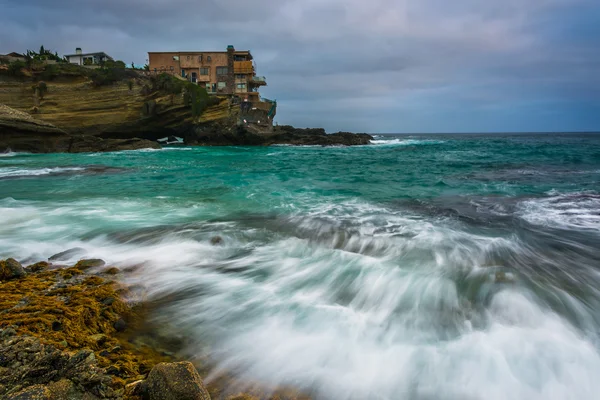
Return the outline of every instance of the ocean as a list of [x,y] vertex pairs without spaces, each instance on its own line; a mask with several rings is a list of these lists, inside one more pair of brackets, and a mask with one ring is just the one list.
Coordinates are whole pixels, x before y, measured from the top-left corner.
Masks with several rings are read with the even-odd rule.
[[317,399],[598,399],[600,384],[600,134],[483,135],[378,135],[369,147],[186,147],[90,154],[35,154],[9,153],[0,155],[0,258],[14,257],[28,264],[76,247],[67,263],[83,258],[101,258],[113,265],[139,267],[122,278],[142,288],[149,299],[163,299],[156,317],[165,328],[186,338],[189,353],[210,359],[216,371],[226,370],[248,381],[297,387]]

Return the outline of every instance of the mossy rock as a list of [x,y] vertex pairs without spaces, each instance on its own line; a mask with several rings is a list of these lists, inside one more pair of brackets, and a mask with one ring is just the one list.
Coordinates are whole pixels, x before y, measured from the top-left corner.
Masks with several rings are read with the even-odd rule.
[[34,273],[43,271],[47,270],[50,266],[51,265],[47,262],[42,261],[28,266],[24,269],[30,273]]
[[210,396],[203,383],[201,378],[193,364],[189,362],[181,362],[177,363],[161,363],[154,366],[149,374],[147,379],[144,383],[144,398],[151,400],[211,400]]
[[100,259],[85,259],[78,261],[74,267],[75,268],[84,271],[91,268],[101,267],[105,265],[104,261]]
[[7,280],[16,279],[24,277],[26,273],[21,264],[13,258],[8,258],[10,259],[0,261],[0,280]]

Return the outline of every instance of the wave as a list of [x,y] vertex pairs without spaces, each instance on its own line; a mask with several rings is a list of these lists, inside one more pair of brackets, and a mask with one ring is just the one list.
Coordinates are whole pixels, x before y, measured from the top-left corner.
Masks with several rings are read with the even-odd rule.
[[[139,266],[126,280],[144,286],[151,300],[177,299],[170,303],[163,300],[154,317],[166,327],[190,339],[188,351],[199,358],[208,357],[216,370],[207,380],[216,379],[219,371],[226,370],[254,382],[289,385],[308,391],[313,398],[360,399],[370,398],[393,399],[530,399],[563,398],[595,399],[599,390],[600,355],[594,337],[595,302],[579,298],[558,285],[542,288],[545,277],[538,271],[534,281],[522,273],[518,263],[528,256],[536,262],[547,257],[513,235],[502,236],[470,231],[450,218],[429,216],[359,200],[334,200],[313,204],[307,209],[276,215],[218,213],[223,205],[174,204],[168,199],[126,200],[92,199],[54,204],[7,199],[0,201],[0,252],[23,258],[33,255],[42,259],[77,246],[81,251],[72,257],[99,257],[116,266]],[[576,284],[596,293],[594,279]],[[592,325],[591,329],[581,329],[568,316]],[[552,307],[548,297],[563,305],[561,313]],[[215,235],[223,238],[220,245],[210,244]]]
[[577,230],[588,230],[600,232],[600,194],[594,191],[590,191],[567,193],[561,193],[554,191],[548,192],[548,197],[532,199],[521,202],[517,205],[517,215],[524,219],[532,224],[564,229]]
[[422,140],[412,139],[376,139],[371,141],[371,145],[385,145],[389,146],[394,145],[400,145],[404,146],[415,145],[421,145],[442,144],[446,141],[438,140],[426,139]]
[[5,152],[1,152],[0,154],[0,158],[7,157],[13,157],[23,155],[30,154],[32,153],[16,152],[9,151]]
[[27,169],[11,167],[5,168],[0,168],[0,179],[3,178],[31,177],[37,176],[50,175],[55,175],[73,172],[83,171],[87,168],[81,167],[57,167],[49,168]]

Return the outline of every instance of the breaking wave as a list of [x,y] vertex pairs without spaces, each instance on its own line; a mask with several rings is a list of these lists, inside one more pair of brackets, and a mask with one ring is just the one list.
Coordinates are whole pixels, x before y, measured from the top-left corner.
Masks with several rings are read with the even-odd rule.
[[446,142],[442,140],[428,140],[406,139],[375,139],[371,140],[371,144],[376,145],[396,146],[400,145],[404,146],[417,145],[423,145],[442,144]]

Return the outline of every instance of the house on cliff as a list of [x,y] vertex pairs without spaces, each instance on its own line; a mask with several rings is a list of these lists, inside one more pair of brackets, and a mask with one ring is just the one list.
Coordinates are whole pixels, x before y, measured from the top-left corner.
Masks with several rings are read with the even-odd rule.
[[4,55],[0,54],[0,61],[2,61],[8,63],[19,61],[24,62],[26,59],[25,55],[16,52],[12,52]]
[[76,48],[76,53],[74,54],[65,55],[65,57],[69,63],[84,66],[98,66],[102,65],[105,61],[113,61],[113,58],[104,52],[87,53],[83,53],[81,48]]
[[157,74],[165,73],[178,76],[203,87],[211,94],[217,95],[230,96],[234,102],[239,102],[241,111],[240,124],[271,125],[276,112],[276,102],[268,99],[260,99],[259,88],[267,85],[265,77],[257,76],[252,54],[249,50],[237,50],[231,45],[224,51],[186,51],[164,52],[149,52],[148,62],[150,73]]

